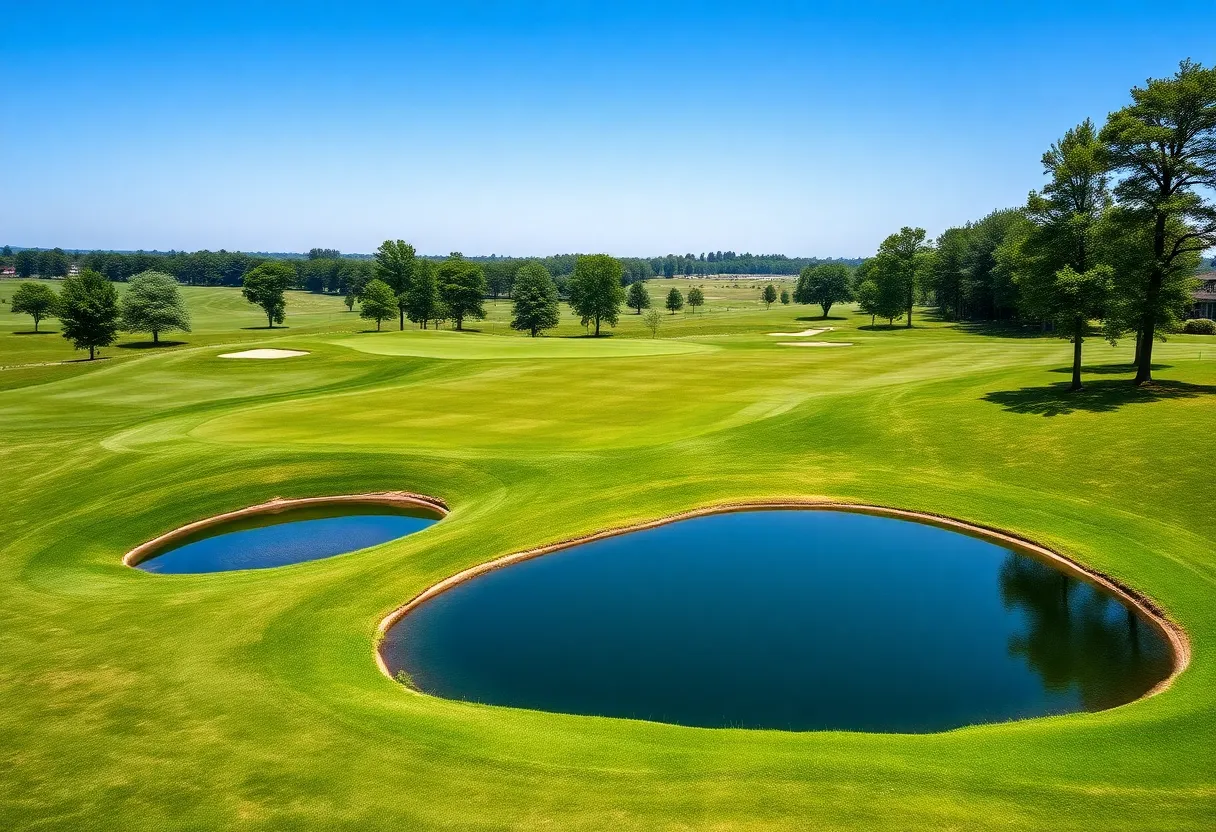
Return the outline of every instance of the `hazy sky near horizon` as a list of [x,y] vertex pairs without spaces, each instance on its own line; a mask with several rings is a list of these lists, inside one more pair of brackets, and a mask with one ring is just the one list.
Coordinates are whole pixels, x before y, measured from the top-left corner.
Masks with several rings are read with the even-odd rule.
[[1021,202],[1042,180],[1039,156],[1066,128],[1124,105],[1131,86],[1173,72],[1181,58],[1216,62],[1216,4],[1182,0],[1193,24],[1160,30],[1158,5],[1144,2],[841,3],[269,3],[216,1],[203,4],[10,2],[0,5],[6,48],[0,67],[0,166],[0,244],[74,248],[301,251],[316,245],[369,253],[385,238],[410,239],[421,252],[518,255],[602,251],[622,256],[723,250],[862,257],[903,224],[940,230]]

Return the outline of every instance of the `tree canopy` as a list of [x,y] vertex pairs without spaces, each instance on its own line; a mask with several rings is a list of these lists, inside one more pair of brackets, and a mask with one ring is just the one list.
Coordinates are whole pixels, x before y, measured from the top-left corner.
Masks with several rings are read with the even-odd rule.
[[687,305],[695,311],[704,304],[704,295],[702,290],[695,286],[690,288],[687,297]]
[[906,317],[906,326],[911,327],[913,320],[912,314],[918,288],[930,262],[928,258],[931,249],[926,243],[926,231],[921,228],[903,227],[898,233],[888,236],[880,246],[876,258],[876,279],[880,273],[883,278],[876,281],[882,291],[895,291],[897,286],[904,299],[903,310]]
[[249,302],[261,307],[267,316],[268,328],[273,328],[276,323],[282,323],[285,319],[285,291],[293,285],[295,270],[281,261],[267,261],[246,274],[243,279],[242,294]]
[[461,331],[465,317],[480,319],[485,317],[483,302],[487,289],[484,273],[480,265],[463,259],[457,254],[439,264],[436,274],[439,298],[446,306],[449,313],[456,324],[456,329]]
[[360,317],[366,320],[375,320],[377,331],[381,330],[382,322],[398,314],[399,309],[397,296],[389,285],[377,277],[366,284],[361,295]]
[[191,332],[191,316],[181,294],[177,280],[168,274],[148,270],[132,277],[120,304],[122,329],[129,332],[151,332],[154,344],[159,342],[159,333],[167,331]]
[[853,297],[849,269],[841,263],[815,265],[804,269],[800,275],[792,297],[796,302],[804,304],[817,304],[821,306],[823,317],[827,317],[831,308],[835,303],[852,301]]
[[413,282],[406,295],[406,316],[426,330],[429,321],[436,320],[440,302],[438,292],[435,264],[429,261],[419,260],[416,265]]
[[402,240],[385,240],[378,248],[374,256],[374,276],[389,286],[398,300],[398,309],[400,328],[404,330],[405,311],[408,303],[407,296],[415,273],[416,255],[414,246]]
[[95,271],[85,270],[80,274],[66,278],[57,304],[58,316],[63,326],[62,335],[77,349],[89,349],[90,361],[96,357],[96,349],[110,345],[117,339],[119,312],[117,293],[113,283]]
[[558,325],[559,315],[557,287],[549,273],[540,262],[531,262],[522,266],[515,272],[512,288],[513,317],[510,325],[512,329],[529,332],[535,338],[540,332]]
[[44,283],[21,283],[14,293],[11,303],[11,309],[12,313],[30,315],[34,321],[34,331],[38,333],[40,321],[46,318],[54,316],[57,302],[57,296],[51,287]]
[[594,334],[599,337],[602,322],[614,326],[618,323],[619,309],[625,298],[625,290],[622,285],[622,268],[617,259],[605,254],[579,256],[569,283],[569,300],[574,313],[581,317],[584,326],[594,322]]
[[669,291],[666,298],[665,305],[672,315],[683,308],[684,304],[684,298],[681,292],[673,286]]
[[641,314],[642,310],[650,308],[651,304],[651,299],[646,286],[643,282],[635,282],[630,284],[627,293],[626,302],[629,307],[635,309],[637,314]]
[[1143,217],[1152,228],[1151,245],[1152,260],[1140,281],[1136,384],[1152,381],[1152,349],[1165,298],[1164,287],[1177,259],[1192,257],[1216,245],[1216,208],[1201,195],[1201,190],[1216,187],[1216,71],[1185,59],[1171,79],[1149,79],[1145,86],[1131,89],[1133,103],[1111,114],[1099,135],[1108,148],[1110,168],[1122,177],[1113,190],[1122,207]]

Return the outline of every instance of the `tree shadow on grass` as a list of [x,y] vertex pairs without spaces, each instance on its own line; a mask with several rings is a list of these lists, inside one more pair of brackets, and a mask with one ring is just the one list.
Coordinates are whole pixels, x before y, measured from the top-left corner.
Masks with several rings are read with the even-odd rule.
[[1056,333],[1042,331],[1041,326],[1025,326],[1004,322],[975,322],[963,321],[954,323],[955,328],[969,334],[993,337],[1021,339],[1050,338],[1056,338]]
[[32,330],[28,331],[14,331],[12,335],[29,336],[36,336],[57,334],[57,331],[51,330],[40,330],[36,332]]
[[[1083,377],[1089,375],[1123,375],[1134,376],[1137,369],[1135,364],[1114,363],[1099,365],[1083,365],[1081,369]],[[1072,366],[1053,368],[1051,372],[1069,375],[1072,373]],[[1173,365],[1153,364],[1152,371],[1171,369]]]
[[272,330],[278,330],[289,329],[290,327],[286,325],[276,325],[274,326],[250,326],[240,328],[243,330],[255,330],[259,331]]
[[[862,325],[858,327],[859,330],[870,331],[885,331],[906,330],[910,328],[901,323],[885,324],[876,323],[871,325]],[[914,325],[911,329],[916,329]]]
[[121,349],[139,350],[178,346],[188,343],[183,341],[167,340],[163,340],[158,342],[148,341],[134,342],[117,344],[116,346]]
[[1127,405],[1153,402],[1172,399],[1187,399],[1216,394],[1216,385],[1200,385],[1168,380],[1158,381],[1137,387],[1128,380],[1103,380],[1088,383],[1081,391],[1069,392],[1069,382],[1060,382],[1041,387],[1028,387],[1017,390],[991,392],[984,395],[983,400],[1000,405],[1008,412],[1041,415],[1046,417],[1069,414],[1079,410],[1099,413],[1112,412]]
[[846,317],[838,316],[807,315],[809,316],[800,316],[795,318],[796,321],[845,321],[849,319]]

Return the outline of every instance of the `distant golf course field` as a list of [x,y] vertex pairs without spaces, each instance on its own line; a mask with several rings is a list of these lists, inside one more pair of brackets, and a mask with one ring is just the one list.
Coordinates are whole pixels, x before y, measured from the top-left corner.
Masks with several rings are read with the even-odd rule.
[[[1212,830],[1216,816],[1216,336],[1177,334],[1154,348],[1154,383],[1133,387],[1132,341],[1112,346],[1095,336],[1085,342],[1084,390],[1069,394],[1072,344],[1029,330],[945,322],[918,307],[912,328],[872,321],[855,307],[762,303],[763,280],[705,279],[648,281],[662,319],[655,333],[629,308],[596,339],[563,302],[560,325],[538,339],[510,330],[511,301],[486,300],[487,319],[435,331],[386,320],[380,333],[336,296],[288,291],[285,326],[275,327],[233,287],[183,287],[194,331],[123,337],[91,362],[60,336],[55,318],[33,324],[8,308],[17,280],[0,280],[0,829],[637,830]],[[1187,634],[1191,663],[1163,692],[1109,709],[916,734],[712,728],[494,706],[429,696],[377,667],[378,626],[390,613],[442,580],[502,556],[714,506],[801,501],[868,504],[953,518],[1036,542],[1128,588]],[[180,526],[272,500],[385,492],[429,495],[451,509],[442,520],[368,548],[279,567],[161,575],[124,565],[123,554]],[[669,314],[660,306],[669,286],[703,288],[701,309]],[[1029,653],[1025,659],[1048,687],[1076,681],[1056,673],[1066,657]],[[221,359],[221,355],[253,349],[301,351],[291,358]],[[790,347],[799,341],[849,344],[836,349]]]

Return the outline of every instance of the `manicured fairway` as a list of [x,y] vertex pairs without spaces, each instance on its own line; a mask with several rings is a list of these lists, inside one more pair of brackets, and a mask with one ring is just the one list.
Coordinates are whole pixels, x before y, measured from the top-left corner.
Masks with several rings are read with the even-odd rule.
[[[1087,344],[1088,391],[1065,395],[1070,346],[1060,340],[978,333],[920,318],[916,329],[870,330],[869,319],[833,307],[833,331],[808,339],[850,341],[849,349],[790,349],[768,334],[816,328],[818,308],[760,304],[753,286],[706,281],[703,314],[666,316],[657,341],[627,312],[612,338],[530,341],[508,330],[509,302],[491,303],[479,333],[373,333],[335,297],[291,294],[286,329],[257,330],[259,314],[232,289],[187,289],[197,330],[169,348],[108,348],[104,362],[43,365],[76,357],[58,335],[14,335],[31,327],[0,305],[0,367],[0,412],[0,827],[120,829],[896,829],[1211,829],[1216,813],[1216,496],[1216,339],[1179,335],[1157,349],[1159,385],[1138,391],[1128,385],[1130,345]],[[465,568],[514,551],[720,502],[818,496],[929,511],[1014,531],[1061,551],[1147,594],[1190,634],[1192,665],[1166,693],[1115,710],[915,736],[720,730],[503,709],[419,696],[380,674],[372,654],[379,619],[428,586]],[[270,499],[405,489],[443,498],[453,513],[429,529],[365,551],[276,569],[197,575],[155,575],[121,565],[124,551],[186,522]],[[310,355],[279,361],[220,360],[218,354],[252,348],[300,349]],[[557,337],[585,333],[565,308]]]

